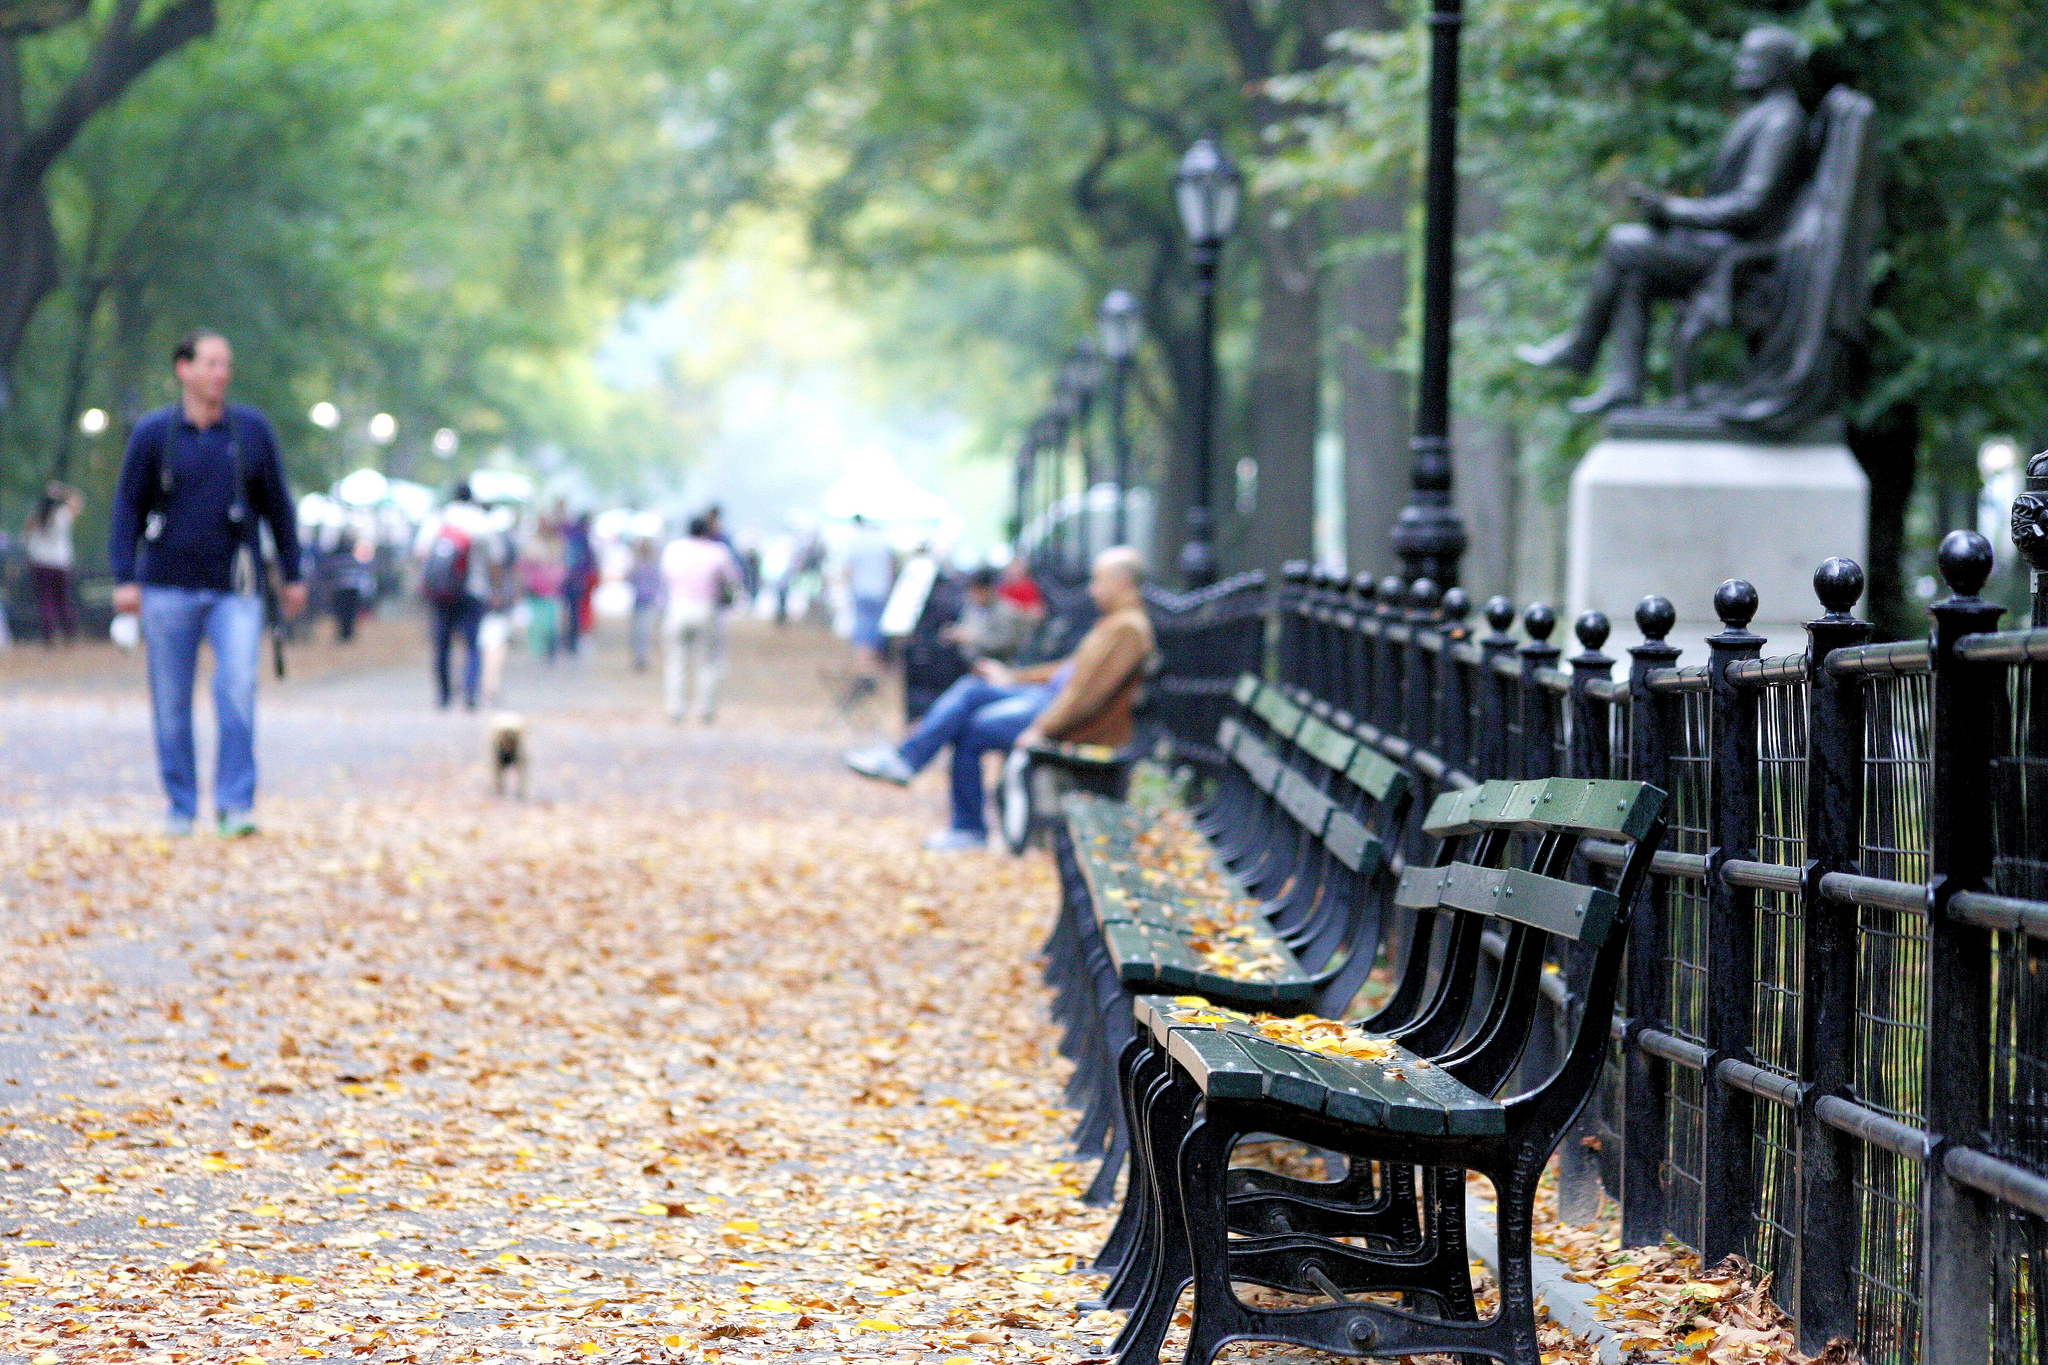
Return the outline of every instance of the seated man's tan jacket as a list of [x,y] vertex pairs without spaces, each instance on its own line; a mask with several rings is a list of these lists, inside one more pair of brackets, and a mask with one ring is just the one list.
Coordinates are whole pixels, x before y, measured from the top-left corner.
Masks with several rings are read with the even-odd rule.
[[1036,727],[1051,740],[1120,747],[1132,737],[1132,707],[1155,643],[1150,621],[1142,607],[1130,607],[1102,616],[1085,636],[1072,657],[1073,672],[1058,695],[1036,721]]

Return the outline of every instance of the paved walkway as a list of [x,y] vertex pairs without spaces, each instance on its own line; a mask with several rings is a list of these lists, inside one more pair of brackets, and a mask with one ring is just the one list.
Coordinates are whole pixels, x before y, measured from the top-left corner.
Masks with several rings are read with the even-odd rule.
[[0,913],[0,1357],[27,1361],[1064,1359],[1100,1339],[1067,1308],[1095,1282],[1062,1273],[1098,1242],[1104,1217],[1079,1206],[1060,1140],[1071,1122],[1030,956],[1054,895],[1043,861],[917,851],[944,806],[937,775],[901,793],[842,774],[834,755],[858,735],[833,713],[820,677],[841,655],[821,634],[749,626],[735,643],[732,702],[714,729],[671,727],[610,640],[579,667],[516,663],[507,698],[531,724],[532,798],[522,803],[489,795],[479,718],[430,708],[416,624],[382,623],[351,651],[309,645],[261,703],[262,835],[244,842],[163,840],[137,661],[97,648],[54,660],[27,649],[0,656]]

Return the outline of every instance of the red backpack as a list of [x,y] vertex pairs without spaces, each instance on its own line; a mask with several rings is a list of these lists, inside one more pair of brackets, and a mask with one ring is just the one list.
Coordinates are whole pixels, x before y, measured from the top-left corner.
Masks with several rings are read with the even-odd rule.
[[423,593],[429,601],[439,604],[454,604],[467,595],[472,544],[470,536],[460,528],[444,523],[437,532],[427,551],[423,576]]

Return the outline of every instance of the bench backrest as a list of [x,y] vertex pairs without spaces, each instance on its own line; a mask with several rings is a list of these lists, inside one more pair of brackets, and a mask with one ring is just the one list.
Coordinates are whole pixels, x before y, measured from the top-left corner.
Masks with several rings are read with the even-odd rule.
[[1455,859],[1441,866],[1407,868],[1396,891],[1395,904],[1412,909],[1462,911],[1501,918],[1597,948],[1605,942],[1623,903],[1613,890],[1572,880],[1569,873],[1579,841],[1590,836],[1635,844],[1622,885],[1631,885],[1648,861],[1645,842],[1657,830],[1665,793],[1644,783],[1553,777],[1522,782],[1494,781],[1438,797],[1425,817],[1423,829],[1442,840],[1471,835],[1525,833],[1541,837],[1529,868],[1508,868]]

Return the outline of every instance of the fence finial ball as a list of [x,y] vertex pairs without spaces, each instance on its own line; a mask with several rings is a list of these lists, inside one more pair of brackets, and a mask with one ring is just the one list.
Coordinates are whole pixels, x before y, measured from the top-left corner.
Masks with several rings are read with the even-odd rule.
[[1454,586],[1445,592],[1440,603],[1440,612],[1446,622],[1454,625],[1464,620],[1472,611],[1472,604],[1469,596],[1462,588]]
[[1361,601],[1368,602],[1374,600],[1377,590],[1376,581],[1370,571],[1361,571],[1352,579],[1351,588],[1353,592]]
[[1408,588],[1408,603],[1412,609],[1421,612],[1431,612],[1438,605],[1439,589],[1433,580],[1425,577],[1416,579]]
[[1676,624],[1676,611],[1672,601],[1660,595],[1653,594],[1643,597],[1635,610],[1634,617],[1638,629],[1650,642],[1661,643]]
[[1994,565],[1993,547],[1984,536],[1973,530],[1953,530],[1944,537],[1938,551],[1938,566],[1943,579],[1955,595],[1961,597],[1975,597],[1989,577]]
[[1537,602],[1530,605],[1523,614],[1523,625],[1527,634],[1538,643],[1546,642],[1555,629],[1557,619],[1555,611],[1545,603]]
[[1496,595],[1488,599],[1483,609],[1485,619],[1494,632],[1503,633],[1509,630],[1515,622],[1516,612],[1512,601],[1504,595]]
[[1384,607],[1390,610],[1398,610],[1406,598],[1406,584],[1400,576],[1390,574],[1379,580],[1378,597]]
[[1611,625],[1606,615],[1596,610],[1586,610],[1575,621],[1574,632],[1581,646],[1590,653],[1597,653],[1607,641],[1611,632]]
[[1733,631],[1744,630],[1755,616],[1759,603],[1758,595],[1754,587],[1745,580],[1731,578],[1719,586],[1713,598],[1714,611],[1724,626]]
[[1813,587],[1818,598],[1831,616],[1846,616],[1861,598],[1866,584],[1864,571],[1854,559],[1838,556],[1829,558],[1816,568],[1813,578]]
[[1282,574],[1285,581],[1292,583],[1301,583],[1307,580],[1310,568],[1308,561],[1302,560],[1291,560],[1282,565]]

